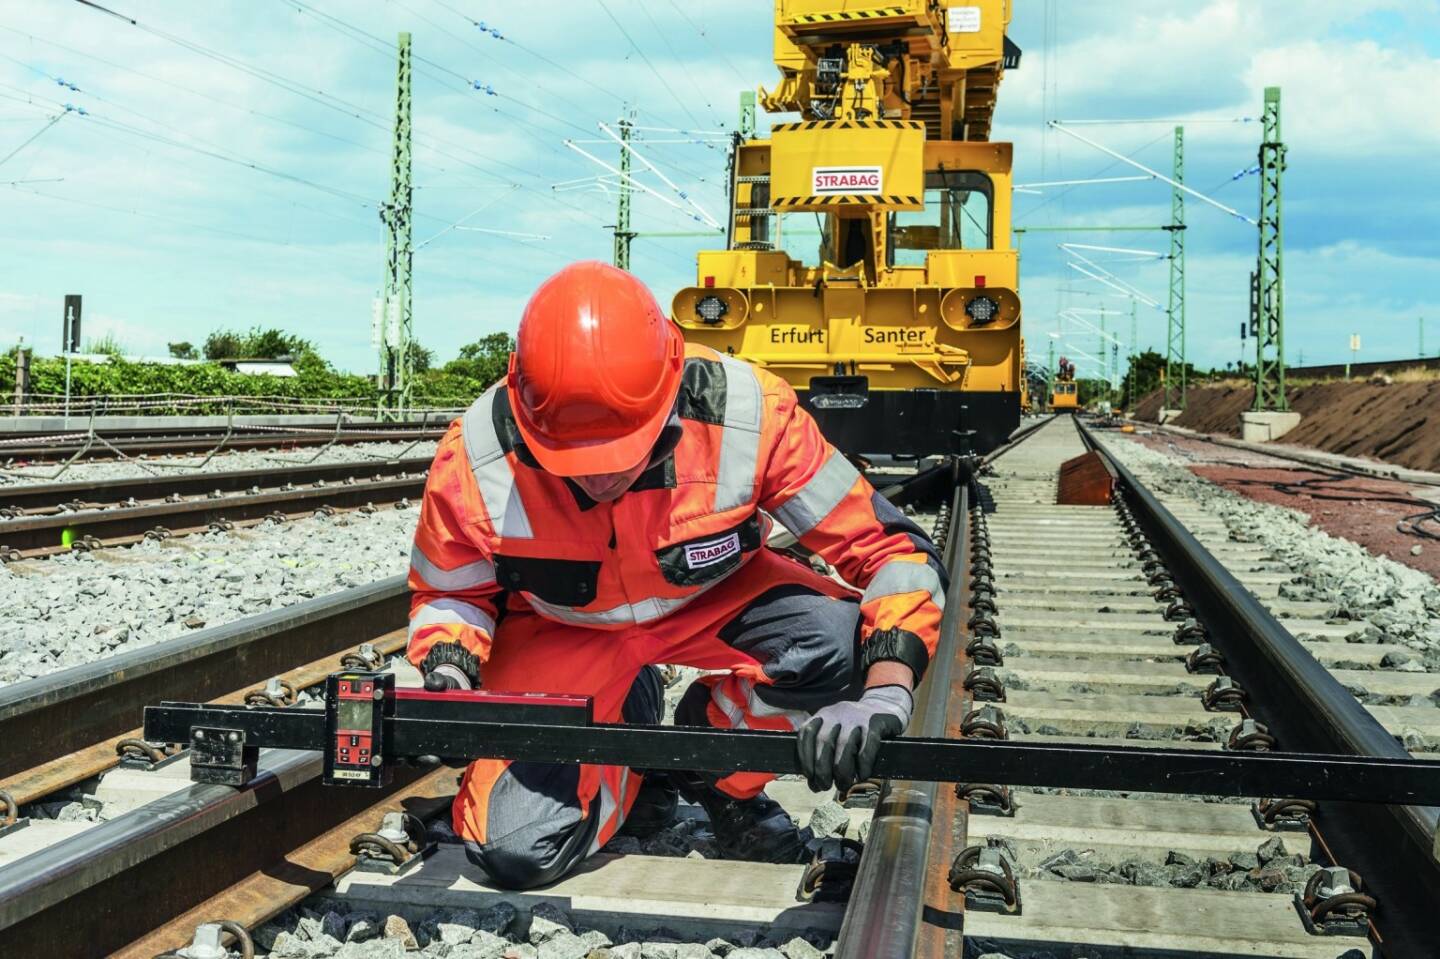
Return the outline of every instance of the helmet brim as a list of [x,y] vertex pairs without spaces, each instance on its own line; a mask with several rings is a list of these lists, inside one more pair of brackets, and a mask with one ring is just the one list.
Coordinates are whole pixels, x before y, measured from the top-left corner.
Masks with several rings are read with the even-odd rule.
[[[522,411],[516,410],[515,422],[528,450],[543,469],[550,474],[563,477],[590,476],[625,472],[647,459],[671,415],[674,402],[673,394],[667,403],[657,409],[656,413],[636,430],[622,437],[586,443],[568,442],[562,445],[551,443],[527,423]],[[680,385],[678,375],[674,386],[677,394]]]

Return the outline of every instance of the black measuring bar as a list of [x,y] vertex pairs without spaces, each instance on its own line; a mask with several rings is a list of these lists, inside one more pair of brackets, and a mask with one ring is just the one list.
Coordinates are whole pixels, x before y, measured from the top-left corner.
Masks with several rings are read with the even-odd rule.
[[[393,687],[393,676],[347,672],[329,678],[325,709],[218,706],[169,702],[145,708],[144,735],[148,741],[190,745],[192,776],[200,781],[240,784],[250,777],[258,748],[282,748],[325,752],[327,782],[343,785],[382,785],[391,766],[430,756],[454,762],[479,758],[626,765],[638,768],[733,772],[799,773],[795,736],[789,733],[593,723],[589,698],[476,691],[436,693]],[[881,744],[874,775],[885,779],[999,784],[1246,797],[1264,796],[1440,807],[1440,761],[1282,752],[1271,753],[1053,743],[903,737]],[[358,683],[371,704],[353,694]],[[367,743],[363,763],[358,754],[361,741]]]

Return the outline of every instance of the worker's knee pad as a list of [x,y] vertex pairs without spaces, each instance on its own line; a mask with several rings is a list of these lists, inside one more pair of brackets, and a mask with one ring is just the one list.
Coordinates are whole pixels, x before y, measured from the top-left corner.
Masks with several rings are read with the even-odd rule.
[[582,818],[578,795],[579,767],[571,765],[513,762],[492,787],[486,806],[486,842],[465,841],[467,859],[479,867],[493,884],[506,888],[527,889],[548,884],[562,877],[584,858],[600,825],[596,812]]

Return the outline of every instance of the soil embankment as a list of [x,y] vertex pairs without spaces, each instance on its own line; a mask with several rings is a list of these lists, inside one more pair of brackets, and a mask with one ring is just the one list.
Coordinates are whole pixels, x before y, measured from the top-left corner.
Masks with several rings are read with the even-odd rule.
[[[1440,471],[1440,380],[1383,384],[1375,382],[1324,382],[1291,387],[1286,391],[1291,408],[1303,415],[1299,426],[1283,437],[1282,442],[1346,455],[1370,458],[1414,469]],[[1217,385],[1192,388],[1187,393],[1187,408],[1174,424],[1201,432],[1240,436],[1240,415],[1253,403],[1254,387],[1239,385]],[[1157,418],[1163,396],[1157,391],[1143,398],[1137,406],[1136,419],[1154,422]]]

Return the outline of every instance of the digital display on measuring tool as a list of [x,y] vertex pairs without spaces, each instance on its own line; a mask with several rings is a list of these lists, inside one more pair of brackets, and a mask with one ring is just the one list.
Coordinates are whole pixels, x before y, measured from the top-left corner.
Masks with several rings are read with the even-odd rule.
[[363,730],[368,733],[371,728],[372,714],[375,705],[370,701],[362,700],[343,699],[338,702],[337,713],[337,725],[339,729],[354,730]]
[[389,764],[386,760],[385,717],[394,713],[394,675],[375,672],[347,672],[331,675],[326,682],[325,735],[329,745],[324,754],[324,771],[322,780],[325,784],[377,788],[389,781]]

